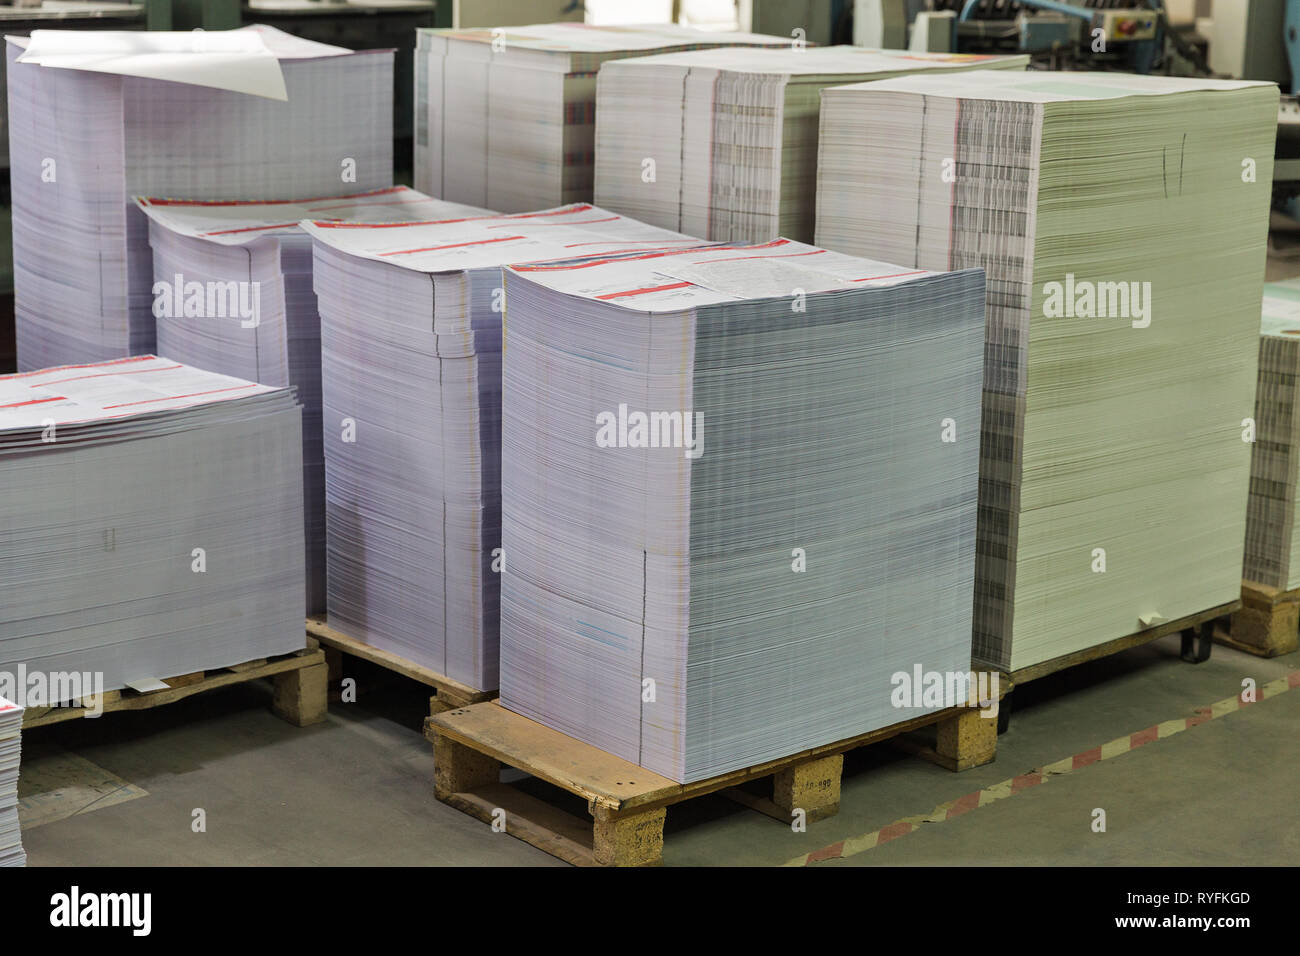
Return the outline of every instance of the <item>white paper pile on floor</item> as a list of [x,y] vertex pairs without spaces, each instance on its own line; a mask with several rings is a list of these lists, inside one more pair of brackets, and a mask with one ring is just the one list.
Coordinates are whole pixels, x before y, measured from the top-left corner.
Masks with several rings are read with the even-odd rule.
[[1300,535],[1295,535],[1297,485],[1300,480],[1300,399],[1296,389],[1300,383],[1300,280],[1265,284],[1259,344],[1259,371],[1254,418],[1251,479],[1243,574],[1245,580],[1287,591],[1300,587]]
[[982,272],[928,273],[841,255],[782,239],[759,246],[725,246],[619,260],[509,268],[504,370],[502,537],[507,561],[501,596],[501,699],[502,705],[679,782],[697,780],[892,724],[940,706],[940,701],[896,700],[897,673],[969,673],[974,565],[984,301]]
[[0,601],[0,672],[71,675],[109,691],[291,651],[303,647],[303,541],[300,409],[289,389],[277,389],[191,368],[167,359],[145,356],[0,377]]
[[597,71],[602,63],[618,58],[708,47],[747,45],[790,46],[792,39],[753,34],[705,31],[673,25],[591,27],[581,23],[554,23],[478,30],[418,30],[415,55],[416,85],[414,185],[428,194],[512,213],[592,200],[593,148]]
[[19,369],[98,361],[154,350],[155,334],[151,305],[152,265],[145,218],[131,201],[137,195],[207,198],[288,199],[391,186],[392,51],[356,52],[303,40],[263,26],[232,31],[195,33],[38,31],[32,37],[7,40],[17,348]]
[[699,242],[582,204],[531,214],[454,222],[409,225],[303,224],[317,240],[314,279],[321,320],[327,528],[328,612],[332,627],[483,691],[497,688],[500,548],[500,456],[502,292],[502,263],[695,245]]
[[143,198],[137,202],[150,219],[150,238],[154,259],[154,308],[159,352],[185,364],[277,387],[293,386],[303,407],[304,506],[306,510],[307,612],[325,611],[324,461],[321,428],[320,322],[312,285],[312,239],[298,227],[301,220],[312,218],[370,222],[416,221],[490,215],[490,211],[435,200],[401,185],[358,195],[324,197],[301,201],[214,201]]
[[827,86],[932,70],[1023,69],[1029,58],[914,53],[845,46],[807,49],[726,48],[611,61],[600,68],[597,87],[595,202],[605,207],[658,225],[715,240],[758,242],[781,236],[809,242],[813,241],[820,89]]
[[17,807],[18,797],[17,789],[21,757],[21,735],[24,707],[0,697],[0,866],[26,866],[26,854],[22,846],[20,824]]
[[988,275],[988,333],[975,646],[976,660],[1016,670],[1220,606],[1239,597],[1251,446],[1242,440],[1243,420],[1252,415],[1259,347],[1259,314],[1268,213],[1276,111],[1272,85],[1129,75],[982,71],[954,77],[912,76],[823,91],[817,241],[847,251],[928,268],[984,267]]

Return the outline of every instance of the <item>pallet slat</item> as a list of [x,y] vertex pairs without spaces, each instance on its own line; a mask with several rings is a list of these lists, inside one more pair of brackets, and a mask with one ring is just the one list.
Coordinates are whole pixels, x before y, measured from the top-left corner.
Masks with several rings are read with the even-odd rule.
[[330,627],[324,614],[306,617],[306,632],[327,648],[362,659],[437,690],[437,698],[431,701],[431,711],[446,710],[492,699],[497,691],[480,691],[426,667],[414,663],[394,653],[374,647]]
[[[324,654],[318,648],[310,647],[285,656],[247,663],[241,671],[230,668],[220,671],[184,675],[167,680],[168,688],[144,693],[110,691],[103,693],[102,713],[131,710],[143,710],[175,702],[200,693],[264,677],[275,678],[278,704],[275,712],[294,724],[304,725],[324,720]],[[24,715],[23,730],[85,717],[91,710],[85,707],[52,707],[43,709],[28,709]],[[303,680],[321,679],[320,688],[302,686]],[[287,688],[282,698],[281,687]]]

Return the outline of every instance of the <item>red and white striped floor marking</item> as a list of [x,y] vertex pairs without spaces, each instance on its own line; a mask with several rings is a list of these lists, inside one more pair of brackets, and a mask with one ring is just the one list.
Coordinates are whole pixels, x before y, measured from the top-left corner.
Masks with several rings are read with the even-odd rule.
[[871,832],[834,843],[786,862],[784,866],[802,866],[857,855],[914,832],[927,824],[942,823],[964,815],[976,809],[1034,788],[1052,779],[1127,753],[1146,745],[1175,735],[1300,686],[1300,670],[1293,670],[1286,675],[1256,688],[1255,701],[1242,700],[1245,693],[1195,710],[1194,716],[1166,721],[1082,752],[939,805],[929,815],[906,817]]

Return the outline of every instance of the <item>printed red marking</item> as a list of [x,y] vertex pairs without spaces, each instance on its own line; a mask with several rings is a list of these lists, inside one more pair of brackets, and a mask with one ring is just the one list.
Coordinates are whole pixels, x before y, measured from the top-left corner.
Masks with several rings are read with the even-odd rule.
[[344,199],[359,199],[408,191],[408,187],[402,185],[346,196],[321,196],[295,200],[189,200],[142,197],[140,202],[152,206],[225,207],[237,207],[267,205],[271,206],[280,205],[303,204]]
[[47,374],[55,371],[107,367],[127,363],[156,360],[156,355],[146,355],[127,357],[111,360],[106,360],[102,362],[59,366],[38,370],[16,373],[0,376],[0,380],[6,379],[21,378]]
[[159,402],[173,401],[181,399],[259,387],[256,383],[247,383],[243,385],[173,396],[166,396],[150,399],[104,406],[105,410],[110,409],[128,407]]
[[525,239],[522,235],[511,236],[442,245],[378,253],[381,256],[390,256],[443,250],[447,249],[520,240]]
[[556,265],[518,265],[512,267],[515,272],[558,271],[584,269],[614,263],[631,262],[687,254],[697,254],[708,249],[714,251],[742,251],[748,249],[768,248],[788,244],[789,240],[779,239],[763,244],[747,246],[709,246],[701,243],[689,249],[646,253],[641,255],[589,260],[580,263]]
[[620,292],[602,294],[594,297],[599,300],[608,300],[623,297],[627,297],[656,292],[683,288],[695,285],[690,282],[679,282],[660,286],[648,287]]
[[715,262],[737,261],[762,258],[764,259],[807,256],[820,254],[824,254],[828,250],[820,249],[807,252],[786,254],[770,255],[761,255],[730,257],[726,258],[701,260],[691,264],[707,264]]
[[914,275],[918,275],[925,274],[926,270],[915,270],[913,271],[868,277],[852,280],[854,282],[863,282]]
[[30,400],[2,405],[0,405],[0,408],[16,408],[51,402],[69,400],[64,396],[56,396],[52,397]]
[[113,376],[129,374],[144,374],[152,372],[178,369],[184,367],[180,364],[172,365],[140,370],[130,369],[122,371],[106,372],[77,376],[34,384],[28,387],[33,388],[92,378]]

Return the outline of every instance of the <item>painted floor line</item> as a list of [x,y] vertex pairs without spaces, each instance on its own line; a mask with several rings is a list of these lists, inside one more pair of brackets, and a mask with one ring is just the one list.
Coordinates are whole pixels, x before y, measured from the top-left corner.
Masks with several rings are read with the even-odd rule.
[[1300,670],[1293,670],[1284,676],[1258,687],[1253,700],[1247,699],[1248,691],[1195,710],[1194,716],[1166,721],[1125,736],[939,805],[928,815],[906,817],[871,832],[837,842],[787,861],[783,866],[803,866],[857,855],[914,832],[927,824],[941,823],[964,815],[978,808],[1029,790],[1054,778],[1130,752],[1140,747],[1172,736],[1281,694],[1300,686]]

